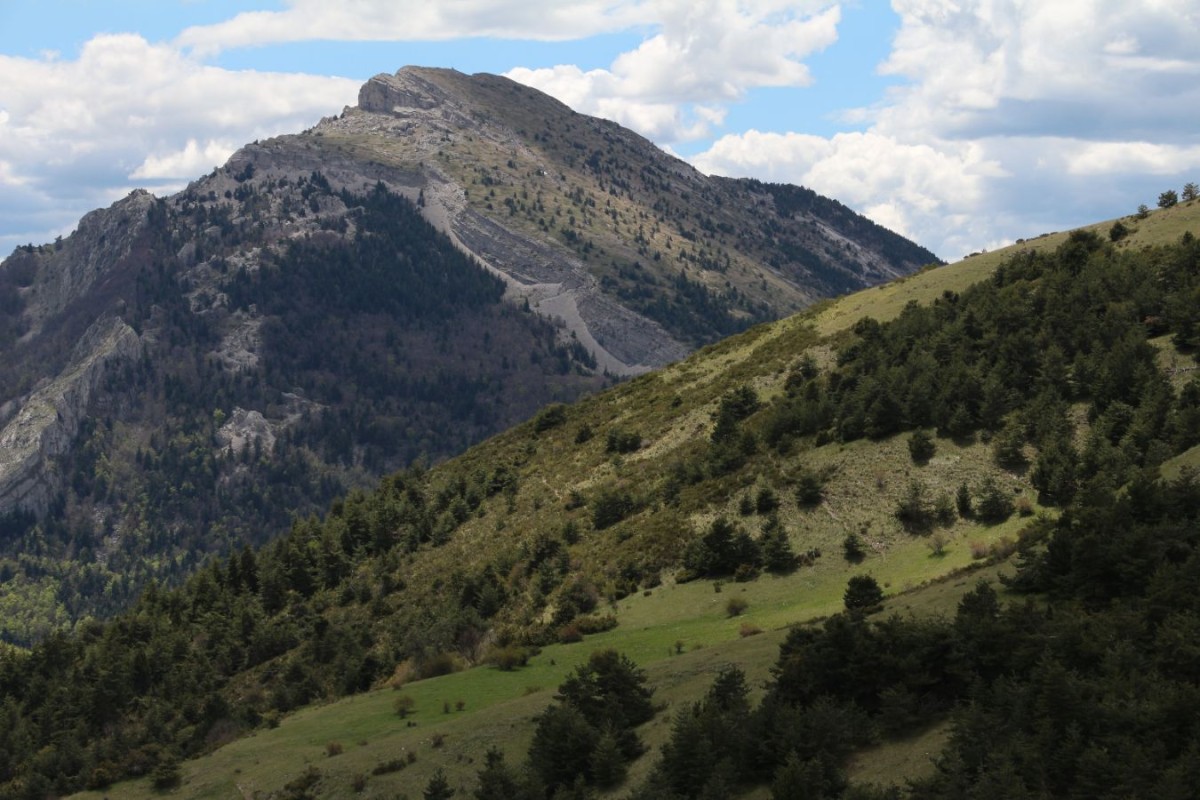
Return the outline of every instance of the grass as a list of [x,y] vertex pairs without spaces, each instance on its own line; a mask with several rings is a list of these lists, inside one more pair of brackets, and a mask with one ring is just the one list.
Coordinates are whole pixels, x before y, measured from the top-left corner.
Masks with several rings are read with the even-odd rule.
[[[725,583],[719,593],[710,580],[664,585],[649,592],[630,596],[618,604],[619,627],[576,644],[547,646],[523,668],[509,672],[486,666],[306,708],[284,719],[277,728],[262,730],[182,766],[184,796],[195,798],[222,798],[277,790],[311,765],[322,771],[321,796],[331,798],[416,796],[438,767],[444,769],[465,797],[488,747],[500,743],[512,762],[519,761],[531,737],[534,717],[551,702],[556,686],[593,651],[613,646],[646,668],[657,701],[666,708],[640,732],[649,746],[657,747],[668,738],[673,711],[701,695],[722,666],[736,664],[747,673],[750,685],[761,691],[789,624],[815,620],[840,610],[848,567],[832,563],[784,576],[765,576],[749,584]],[[998,567],[983,567],[979,572],[937,581],[971,563],[966,547],[952,549],[944,559],[931,558],[918,537],[894,547],[885,557],[870,558],[861,566],[892,586],[887,608],[900,613],[951,614],[959,597],[973,586],[977,576],[995,577]],[[160,796],[146,779],[118,784],[100,792],[81,793],[80,798],[148,798]],[[369,777],[363,794],[353,792],[353,780],[389,760],[406,760],[411,752],[417,760],[398,772]],[[749,605],[744,615],[730,619],[724,609],[730,596],[742,597]],[[654,761],[649,755],[632,765],[628,787],[643,777]],[[411,696],[414,710],[403,721],[393,709],[397,696]],[[866,763],[889,764],[888,745],[864,757]],[[739,628],[748,620],[764,630],[762,634],[741,638]],[[975,533],[994,537],[1008,531],[1011,525]],[[331,740],[344,746],[340,755],[328,755]]]
[[[904,532],[892,512],[911,479],[921,480],[933,498],[990,475],[1034,503],[1026,475],[997,470],[985,443],[937,439],[937,452],[924,467],[910,462],[906,436],[758,455],[749,470],[702,485],[705,495],[678,511],[662,507],[654,492],[672,463],[699,454],[720,395],[741,383],[750,383],[764,399],[780,391],[787,372],[806,349],[825,365],[832,357],[829,340],[866,315],[887,320],[911,301],[926,302],[986,277],[1016,249],[1056,247],[1066,233],[1045,236],[825,304],[814,312],[767,325],[706,348],[694,357],[571,406],[564,426],[535,435],[530,424],[516,427],[448,464],[461,475],[509,463],[520,471],[521,489],[514,501],[494,496],[444,547],[420,553],[406,568],[409,587],[429,586],[453,570],[473,570],[538,533],[555,533],[567,519],[578,519],[586,536],[571,553],[581,568],[599,573],[631,554],[652,554],[674,538],[687,539],[721,513],[756,532],[762,518],[738,516],[738,499],[757,485],[772,485],[781,498],[780,516],[798,552],[819,549],[822,557],[786,576],[766,575],[747,583],[700,581],[677,583],[669,572],[655,588],[631,594],[610,605],[620,625],[579,643],[547,646],[523,668],[509,672],[486,666],[300,710],[273,729],[263,729],[182,766],[183,795],[197,798],[263,795],[279,789],[311,765],[322,771],[321,797],[416,797],[435,770],[443,767],[462,796],[468,796],[487,747],[499,743],[516,762],[529,744],[535,715],[551,703],[556,686],[594,650],[612,646],[644,666],[664,710],[640,732],[651,748],[667,740],[673,711],[702,694],[721,665],[737,664],[760,690],[789,625],[816,621],[840,610],[847,577],[868,572],[884,587],[890,612],[923,615],[951,615],[960,596],[982,578],[995,580],[1004,566],[982,564],[972,552],[1017,536],[1030,519],[1017,517],[990,527],[962,520],[939,530],[946,542],[942,554],[931,553],[927,538]],[[854,781],[887,783],[919,775],[947,733],[936,726],[911,739],[883,744],[859,754],[850,767]],[[585,508],[567,512],[564,505],[572,489],[587,497],[606,484],[625,487],[645,502],[645,511],[605,531],[589,532]],[[1138,220],[1123,247],[1140,247],[1171,240],[1200,223],[1200,205],[1188,204]],[[814,510],[798,507],[789,489],[802,468],[827,472],[826,501]],[[605,435],[611,427],[635,428],[646,444],[636,453],[618,456],[603,452]],[[158,796],[144,778],[81,797],[144,798]],[[860,534],[869,551],[863,563],[849,564],[842,557],[841,541],[851,532]],[[1200,463],[1199,447],[1163,465],[1165,475]],[[639,781],[654,762],[650,755],[632,765],[628,786]],[[394,712],[395,699],[411,696],[414,710],[404,721]],[[576,431],[585,421],[596,433],[588,443],[574,443]],[[371,776],[377,766],[401,759],[404,769]],[[745,601],[745,611],[733,618],[726,611],[731,597]],[[743,624],[763,631],[743,637]],[[331,756],[330,742],[340,743],[342,752]],[[352,786],[367,775],[362,793]],[[422,602],[416,588],[408,602]]]
[[1186,468],[1200,475],[1200,444],[1165,462],[1161,467],[1161,475],[1165,478],[1170,480],[1177,479]]
[[884,742],[854,754],[848,768],[848,773],[853,783],[885,787],[894,784],[902,784],[906,780],[931,776],[935,769],[935,760],[949,739],[950,727],[948,723],[940,723],[904,739]]

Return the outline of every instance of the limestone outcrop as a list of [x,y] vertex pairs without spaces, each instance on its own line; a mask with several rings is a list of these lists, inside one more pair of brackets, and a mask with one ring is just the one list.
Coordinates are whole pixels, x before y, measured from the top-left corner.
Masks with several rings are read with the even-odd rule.
[[141,352],[141,343],[137,334],[132,328],[117,318],[107,316],[91,326],[76,346],[74,356],[66,369],[24,400],[15,416],[0,432],[0,514],[18,511],[40,514],[44,512],[61,485],[62,477],[55,469],[55,460],[69,450],[87,413],[91,398],[110,368],[121,362],[137,358]]

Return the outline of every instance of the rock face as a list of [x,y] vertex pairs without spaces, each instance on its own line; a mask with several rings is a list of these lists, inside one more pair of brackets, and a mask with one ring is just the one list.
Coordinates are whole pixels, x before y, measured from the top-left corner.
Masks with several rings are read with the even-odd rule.
[[441,106],[447,95],[430,82],[421,78],[418,72],[410,70],[391,75],[383,74],[371,78],[360,90],[358,108],[369,113],[387,114],[400,113],[413,109],[430,110]]
[[136,190],[109,208],[92,211],[81,219],[75,234],[49,252],[35,282],[26,292],[26,314],[33,326],[33,334],[37,333],[46,320],[63,311],[72,303],[87,296],[97,285],[110,275],[120,262],[129,255],[135,241],[146,225],[149,211],[155,201],[154,196],[143,190]]
[[[308,131],[305,146],[331,154],[368,154],[371,167],[361,179],[378,178],[422,201],[425,215],[458,245],[507,280],[511,297],[560,322],[613,375],[635,374],[670,363],[696,347],[753,322],[783,316],[820,298],[895,278],[937,260],[932,254],[864,219],[839,204],[802,189],[707,177],[619,125],[578,114],[546,95],[496,75],[464,75],[452,70],[405,67],[393,75],[376,75],[361,88],[358,105]],[[281,170],[297,147],[280,158],[278,149],[262,166]]]
[[73,358],[65,371],[25,399],[16,415],[0,432],[0,514],[22,511],[42,515],[62,486],[62,476],[54,470],[55,460],[71,448],[82,421],[89,409],[89,402],[112,366],[135,359],[141,354],[141,343],[135,331],[119,319],[109,317],[100,320],[90,327],[78,344]]

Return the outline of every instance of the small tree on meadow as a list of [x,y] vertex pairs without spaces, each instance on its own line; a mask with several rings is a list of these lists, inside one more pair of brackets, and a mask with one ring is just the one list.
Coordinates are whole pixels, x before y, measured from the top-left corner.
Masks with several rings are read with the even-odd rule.
[[908,531],[919,531],[927,529],[932,524],[932,508],[927,489],[921,481],[913,479],[898,504],[894,515]]
[[778,573],[788,572],[797,566],[797,557],[789,541],[787,533],[777,514],[772,513],[764,523],[760,540],[760,547],[763,563],[767,570]]
[[919,464],[927,463],[936,452],[936,444],[931,434],[927,430],[917,429],[910,437],[908,443],[909,452],[913,462]]
[[1189,182],[1184,185],[1182,192],[1181,199],[1184,201],[1192,201],[1200,198],[1200,189],[1195,182]]
[[852,531],[846,535],[843,541],[843,550],[845,560],[852,563],[859,563],[865,558],[866,552],[863,540],[858,533]]
[[875,609],[882,604],[883,592],[877,581],[871,575],[857,575],[849,579],[844,595],[844,605],[847,610],[853,612],[867,612]]
[[820,504],[824,497],[824,481],[819,473],[805,468],[796,479],[796,491],[795,495],[797,504],[803,507],[812,507]]
[[978,492],[978,499],[975,510],[978,517],[982,520],[989,523],[996,523],[1004,521],[1013,513],[1014,505],[1011,495],[990,475],[985,477]]
[[439,768],[435,774],[431,778],[423,792],[423,796],[425,800],[449,800],[457,793],[451,787],[447,778],[443,770]]
[[956,509],[959,516],[965,519],[971,518],[974,514],[974,510],[971,491],[966,481],[961,483],[956,492],[955,499]]
[[1178,194],[1173,190],[1169,189],[1161,193],[1158,198],[1158,208],[1169,208],[1175,206],[1178,202]]

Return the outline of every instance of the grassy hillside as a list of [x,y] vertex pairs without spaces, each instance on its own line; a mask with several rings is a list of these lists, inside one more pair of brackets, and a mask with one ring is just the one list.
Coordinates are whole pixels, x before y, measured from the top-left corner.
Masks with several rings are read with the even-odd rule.
[[[247,728],[238,708],[281,709],[292,674],[318,697],[338,694],[331,683],[375,657],[374,684],[401,684],[299,711],[182,766],[183,793],[191,797],[279,791],[313,765],[321,796],[355,796],[355,778],[412,751],[417,760],[401,770],[365,777],[364,796],[417,795],[438,766],[469,790],[487,743],[501,739],[516,763],[556,685],[594,650],[613,646],[643,666],[669,710],[644,727],[643,738],[652,746],[667,740],[673,712],[699,696],[720,664],[740,664],[755,687],[761,686],[788,625],[838,613],[848,577],[869,573],[884,589],[890,609],[919,616],[948,614],[974,579],[939,580],[993,555],[1000,563],[1028,529],[1027,545],[1047,535],[1057,510],[1039,506],[1040,494],[1067,504],[1067,490],[1097,497],[1163,462],[1165,470],[1194,454],[1195,414],[1186,397],[1171,397],[1167,418],[1152,410],[1180,388],[1162,360],[1189,370],[1190,352],[1158,340],[1186,335],[1190,307],[1158,294],[1139,271],[1156,259],[1124,259],[1090,238],[1073,237],[1048,257],[1004,260],[988,289],[968,293],[956,272],[979,269],[974,257],[712,345],[688,360],[572,406],[553,408],[430,472],[390,479],[375,498],[350,498],[321,523],[304,523],[272,551],[261,554],[259,599],[267,610],[268,569],[308,564],[304,587],[285,578],[287,626],[311,640],[212,685],[231,705],[210,728],[177,728],[176,746],[207,750]],[[958,386],[955,358],[933,317],[982,328],[980,355],[1042,358],[1059,344],[1007,348],[1005,339],[988,340],[990,325],[1043,325],[1068,338],[1094,324],[1086,316],[1052,325],[1069,292],[1090,293],[1103,320],[1091,351],[1068,355],[1060,377],[1051,358],[1036,367],[1047,387],[1020,400],[1007,396],[995,429],[987,427],[989,371],[1011,367],[979,361],[981,397],[965,432],[935,437],[932,456],[913,460],[913,427],[866,437],[850,406],[887,395],[864,393],[874,383],[909,392],[886,375],[905,342],[935,336],[911,351],[943,354],[946,391]],[[801,563],[780,572],[707,568],[695,548],[722,517],[763,542],[771,525],[782,528]],[[919,748],[938,746],[945,730],[933,726],[912,739],[861,752],[848,766],[863,783],[896,780]],[[205,571],[183,595],[146,601],[139,612],[147,619],[173,604],[192,607],[190,621],[223,616],[222,571]],[[990,486],[1017,508],[991,524],[950,511],[935,523],[931,511],[965,484],[978,504]],[[845,398],[814,436],[788,421],[824,396]],[[1019,428],[1022,465],[998,465],[997,445]],[[499,651],[532,646],[525,666],[507,671],[493,665]],[[1146,233],[1196,221],[1194,207],[1151,214],[1173,224],[1138,228]],[[924,492],[922,525],[898,516],[918,483]],[[1181,251],[1162,251],[1168,279],[1183,280],[1189,273]],[[1166,330],[1144,330],[1142,304],[1162,304]],[[137,797],[151,792],[145,780],[106,787],[104,795]],[[1052,455],[1065,447],[1078,474],[1064,480]],[[353,662],[321,642],[349,650],[358,636],[370,649]],[[392,709],[397,696],[411,696],[415,713],[402,722]],[[872,406],[863,410],[867,430],[895,419]],[[649,772],[653,756],[634,762],[626,789]],[[438,664],[465,669],[425,680],[410,680]],[[857,564],[843,555],[851,536],[863,552]],[[860,324],[865,318],[898,318],[894,328]],[[327,552],[340,544],[359,554],[350,561]],[[806,491],[815,477],[823,484],[815,502]],[[929,307],[901,312],[910,299]],[[1147,238],[1124,249],[1154,246]],[[733,616],[731,598],[745,605]]]
[[[703,694],[721,667],[740,665],[755,688],[764,685],[786,630],[776,627],[750,637],[739,637],[735,629],[749,619],[765,619],[752,613],[732,621],[710,613],[706,633],[694,628],[682,653],[675,653],[679,611],[661,612],[670,606],[709,605],[707,595],[680,596],[672,586],[649,598],[633,597],[621,604],[623,628],[645,625],[641,638],[621,629],[579,643],[548,646],[518,672],[482,667],[410,684],[398,690],[386,688],[301,711],[284,719],[278,728],[260,731],[183,766],[182,796],[214,799],[277,790],[312,765],[321,771],[320,796],[333,798],[417,796],[439,767],[452,775],[461,795],[468,795],[488,747],[500,743],[511,761],[518,761],[528,746],[535,716],[549,705],[558,684],[595,649],[611,646],[633,654],[646,668],[658,702],[668,707],[641,731],[648,745],[657,749],[668,737],[672,712]],[[910,742],[885,745],[859,754],[850,774],[866,782],[891,783],[926,770],[928,760],[909,760],[910,751],[945,737],[940,727]],[[995,579],[1000,569],[993,565],[892,598],[885,609],[904,614],[952,614],[959,597],[979,579]],[[162,797],[145,779],[77,795],[80,799]],[[781,606],[790,623],[814,619],[816,609],[799,599]],[[775,594],[780,587],[751,586],[734,588],[756,607],[763,594]],[[402,770],[381,775],[370,775],[377,766],[399,758],[406,761],[411,752],[416,759]],[[414,699],[413,714],[401,722],[393,707],[400,695]],[[644,776],[652,759],[645,757],[634,764],[629,784]],[[365,792],[353,789],[355,776],[369,776]],[[342,744],[342,753],[330,756],[330,743]],[[825,611],[840,610],[840,595],[836,604]]]
[[[816,325],[821,333],[829,335],[848,328],[866,315],[881,320],[894,319],[908,302],[929,303],[947,291],[960,292],[969,286],[990,276],[997,267],[1016,254],[1024,252],[1047,253],[1062,245],[1068,238],[1070,230],[1041,234],[995,250],[975,254],[949,265],[929,268],[915,275],[900,279],[829,302],[816,317]],[[1134,251],[1175,242],[1186,232],[1196,233],[1200,228],[1200,201],[1191,201],[1169,208],[1152,211],[1144,220],[1132,215],[1085,226],[1078,230],[1091,231],[1107,240],[1114,224],[1121,222],[1130,231],[1115,244],[1121,251]]]

